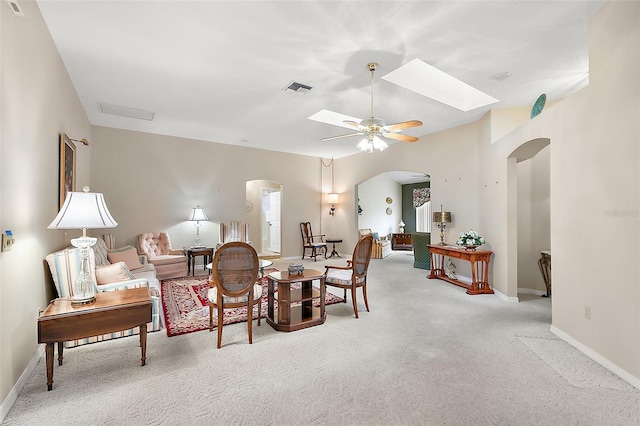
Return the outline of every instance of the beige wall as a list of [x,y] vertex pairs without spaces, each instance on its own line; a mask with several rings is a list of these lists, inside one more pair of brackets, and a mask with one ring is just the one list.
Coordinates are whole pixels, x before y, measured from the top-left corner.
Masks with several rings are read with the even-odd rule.
[[[315,228],[319,225],[321,212],[325,210],[321,203],[320,182],[320,165],[317,158],[193,140],[99,127],[93,128],[93,152],[92,177],[95,191],[104,192],[110,211],[120,225],[110,231],[115,237],[117,245],[134,244],[136,235],[143,232],[168,231],[173,247],[178,248],[193,244],[195,232],[193,224],[187,221],[191,209],[198,204],[204,209],[210,221],[201,223],[200,236],[202,244],[213,246],[219,241],[219,223],[234,220],[246,221],[246,182],[256,180],[274,181],[282,184],[282,253],[284,257],[300,256],[301,239],[298,226],[301,221],[311,221]],[[255,223],[251,231],[252,239],[260,238]],[[254,210],[259,207],[254,200]]]
[[[46,254],[67,245],[72,234],[45,229],[58,212],[58,185],[59,133],[66,132],[73,138],[91,138],[91,128],[62,62],[52,41],[35,2],[24,1],[20,3],[25,16],[20,18],[12,14],[6,2],[0,5],[1,33],[1,73],[0,92],[1,96],[0,191],[0,230],[11,229],[15,235],[16,243],[12,251],[0,253],[0,400],[15,398],[10,392],[34,355],[37,347],[37,333],[36,322],[38,308],[45,308],[52,295],[52,289],[45,281],[45,270],[42,263]],[[77,143],[77,187],[90,184],[90,148]]]
[[[492,286],[505,298],[518,298],[517,165],[509,156],[526,142],[549,137],[551,244],[553,255],[553,331],[640,388],[640,296],[639,153],[640,45],[639,4],[635,2],[610,2],[594,18],[591,25],[591,85],[492,143],[492,119],[490,113],[477,122],[424,137],[416,144],[396,143],[383,153],[353,155],[335,161],[335,189],[341,196],[335,217],[329,217],[320,187],[327,193],[327,176],[316,158],[90,126],[34,2],[21,2],[27,18],[14,17],[1,7],[1,88],[0,229],[14,229],[17,243],[13,251],[0,254],[0,398],[5,402],[37,349],[36,312],[51,297],[44,266],[33,268],[49,252],[67,245],[71,235],[45,229],[57,212],[58,132],[65,132],[76,138],[89,137],[90,147],[78,146],[78,187],[91,182],[93,191],[102,192],[119,226],[112,230],[119,245],[133,243],[136,233],[166,229],[177,247],[193,243],[194,229],[186,220],[191,208],[200,203],[211,220],[203,224],[200,234],[205,245],[218,242],[218,223],[245,215],[245,181],[263,179],[283,184],[283,256],[300,256],[299,221],[309,220],[325,234],[343,236],[342,252],[350,252],[357,239],[356,184],[387,171],[410,170],[431,175],[432,201],[453,213],[453,222],[447,229],[446,241],[454,241],[459,232],[473,228],[483,234],[494,254],[491,271]],[[591,306],[592,320],[584,319],[584,305]],[[625,267],[596,267],[592,265],[623,265]]]

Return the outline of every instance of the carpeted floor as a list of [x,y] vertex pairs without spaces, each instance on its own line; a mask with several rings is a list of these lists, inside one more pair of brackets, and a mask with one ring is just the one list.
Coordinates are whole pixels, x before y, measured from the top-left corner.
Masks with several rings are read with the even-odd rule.
[[[640,392],[550,333],[551,300],[530,295],[520,303],[507,303],[495,295],[468,296],[464,289],[439,280],[426,280],[427,271],[413,268],[411,252],[395,252],[388,258],[371,260],[368,291],[371,312],[366,312],[359,292],[360,318],[355,320],[350,302],[328,306],[325,324],[290,333],[278,332],[265,324],[254,328],[253,345],[247,344],[246,323],[225,325],[221,350],[216,348],[216,333],[190,333],[169,338],[163,331],[148,334],[147,365],[140,367],[140,350],[136,336],[66,350],[64,366],[55,365],[53,390],[47,393],[44,359],[40,361],[5,420],[4,425],[280,425],[640,425]],[[322,270],[325,263],[344,264],[344,258],[305,263],[305,267]],[[285,269],[287,262],[275,263],[273,267]]]

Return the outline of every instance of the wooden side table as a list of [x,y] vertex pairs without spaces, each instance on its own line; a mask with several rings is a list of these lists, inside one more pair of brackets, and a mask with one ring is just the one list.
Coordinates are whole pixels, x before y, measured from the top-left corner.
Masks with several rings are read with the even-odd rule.
[[188,260],[188,275],[195,275],[195,261],[196,257],[200,256],[204,256],[203,265],[211,263],[213,259],[214,249],[207,247],[185,247],[183,250]]
[[38,319],[38,343],[45,343],[47,382],[48,391],[52,390],[53,378],[54,343],[58,342],[58,365],[63,365],[63,345],[65,341],[85,338],[120,331],[139,326],[140,330],[141,366],[146,365],[146,343],[147,323],[152,321],[152,304],[148,287],[97,293],[95,303],[77,306],[72,306],[70,298],[61,298],[53,300]]
[[342,243],[343,240],[340,238],[327,238],[326,241],[328,243],[332,243],[332,251],[329,257],[327,258],[332,258],[334,255],[338,257],[341,257],[337,251],[336,250],[336,243]]
[[[303,274],[291,275],[286,271],[279,271],[268,274],[268,305],[267,322],[275,329],[279,331],[294,331],[324,323],[326,318],[325,307],[325,277],[324,273],[316,270],[304,269]],[[320,283],[320,288],[313,287],[312,282],[319,279]],[[292,285],[300,283],[299,288],[292,289]],[[314,306],[314,300],[319,300],[319,307]],[[276,309],[275,305],[276,296],[278,304]],[[277,294],[275,288],[277,282]]]

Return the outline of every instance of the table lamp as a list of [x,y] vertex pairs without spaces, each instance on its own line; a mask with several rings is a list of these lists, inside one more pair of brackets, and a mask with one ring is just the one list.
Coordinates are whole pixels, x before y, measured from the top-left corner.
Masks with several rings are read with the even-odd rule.
[[112,228],[117,226],[117,222],[113,218],[108,209],[102,193],[91,193],[86,185],[83,192],[71,192],[67,193],[64,203],[58,214],[47,228],[52,229],[83,229],[82,237],[71,239],[71,244],[80,250],[81,268],[77,277],[73,283],[71,301],[72,305],[80,305],[95,302],[95,292],[96,286],[89,269],[89,248],[96,243],[97,239],[86,235],[87,228]]
[[433,222],[438,223],[438,228],[440,228],[440,237],[441,241],[439,244],[443,246],[447,244],[444,241],[444,231],[446,224],[451,222],[451,212],[447,212],[443,211],[441,204],[441,212],[433,212]]
[[198,204],[195,209],[194,207],[188,220],[191,221],[196,221],[196,236],[194,244],[192,247],[203,247],[203,245],[201,244],[199,235],[200,221],[208,221],[208,217],[207,217],[205,212]]

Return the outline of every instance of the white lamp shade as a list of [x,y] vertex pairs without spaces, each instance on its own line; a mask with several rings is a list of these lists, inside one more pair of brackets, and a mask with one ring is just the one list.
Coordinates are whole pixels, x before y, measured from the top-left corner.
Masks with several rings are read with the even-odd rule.
[[78,192],[68,192],[64,203],[58,214],[47,228],[50,229],[65,229],[112,228],[118,225],[110,213],[108,209],[102,193]]
[[339,195],[336,193],[329,193],[327,196],[328,203],[331,204],[338,204],[339,202]]
[[205,212],[204,209],[200,208],[199,205],[195,208],[193,208],[190,216],[188,220],[191,221],[208,221],[208,217],[207,217]]

